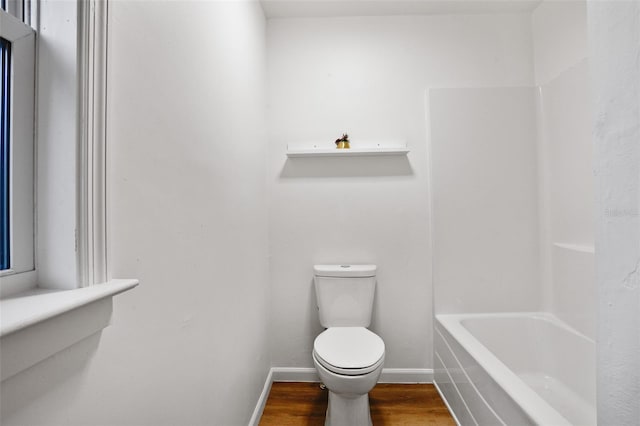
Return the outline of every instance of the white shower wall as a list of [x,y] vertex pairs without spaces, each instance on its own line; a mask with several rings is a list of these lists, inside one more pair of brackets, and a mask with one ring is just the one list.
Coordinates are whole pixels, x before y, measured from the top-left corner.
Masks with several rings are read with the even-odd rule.
[[431,152],[433,213],[434,291],[436,313],[459,313],[533,311],[539,309],[541,298],[539,259],[535,101],[535,90],[531,87],[513,88],[455,89],[438,89],[430,91]]
[[[593,172],[586,25],[586,3],[582,1],[544,1],[534,10],[531,17],[535,84],[524,90],[532,94],[531,103],[518,104],[518,91],[511,88],[480,91],[469,89],[431,91],[432,162],[434,210],[434,265],[436,313],[541,310],[549,311],[587,335],[593,337],[595,322],[593,252]],[[521,198],[521,203],[509,203],[515,193]],[[517,145],[529,151],[511,152]],[[502,99],[495,98],[499,92],[504,94]]]
[[541,265],[544,293],[543,307],[583,333],[593,338],[595,334],[594,206],[593,145],[591,134],[591,107],[588,54],[587,49],[587,18],[585,1],[544,1],[532,14],[536,84],[539,88],[539,167],[540,183]]

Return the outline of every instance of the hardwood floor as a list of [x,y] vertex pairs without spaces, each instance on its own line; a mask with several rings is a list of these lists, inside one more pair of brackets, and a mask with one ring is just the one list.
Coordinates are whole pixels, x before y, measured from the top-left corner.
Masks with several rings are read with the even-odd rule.
[[[416,425],[455,426],[454,421],[434,386],[429,384],[378,384],[369,394],[373,426],[412,426]],[[321,390],[318,383],[293,383],[275,382],[272,386],[259,426],[323,426],[328,397],[328,390]]]

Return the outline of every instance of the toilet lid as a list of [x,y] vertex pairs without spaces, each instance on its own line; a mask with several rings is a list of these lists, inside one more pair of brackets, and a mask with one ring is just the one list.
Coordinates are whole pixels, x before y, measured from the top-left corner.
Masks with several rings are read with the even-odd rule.
[[383,340],[374,333],[363,327],[330,327],[315,338],[314,346],[314,352],[324,362],[339,369],[365,369],[378,363],[384,355],[385,347]]

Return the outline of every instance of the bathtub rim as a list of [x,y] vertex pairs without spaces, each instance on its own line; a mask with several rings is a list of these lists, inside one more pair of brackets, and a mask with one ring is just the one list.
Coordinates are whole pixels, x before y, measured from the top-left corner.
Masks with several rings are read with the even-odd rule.
[[462,324],[462,320],[490,318],[525,318],[546,321],[566,331],[594,343],[594,341],[571,327],[550,313],[546,312],[511,312],[507,313],[481,313],[459,314],[435,314],[436,323],[450,334],[485,371],[507,394],[534,423],[542,425],[567,426],[573,425],[569,421],[530,387],[486,347]]

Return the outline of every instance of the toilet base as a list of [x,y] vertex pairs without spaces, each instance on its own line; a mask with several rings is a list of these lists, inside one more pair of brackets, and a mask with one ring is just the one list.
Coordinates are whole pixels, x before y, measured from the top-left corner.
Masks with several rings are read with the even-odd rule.
[[363,395],[342,395],[329,391],[328,405],[326,415],[325,426],[372,426],[372,422],[370,412],[368,393]]

